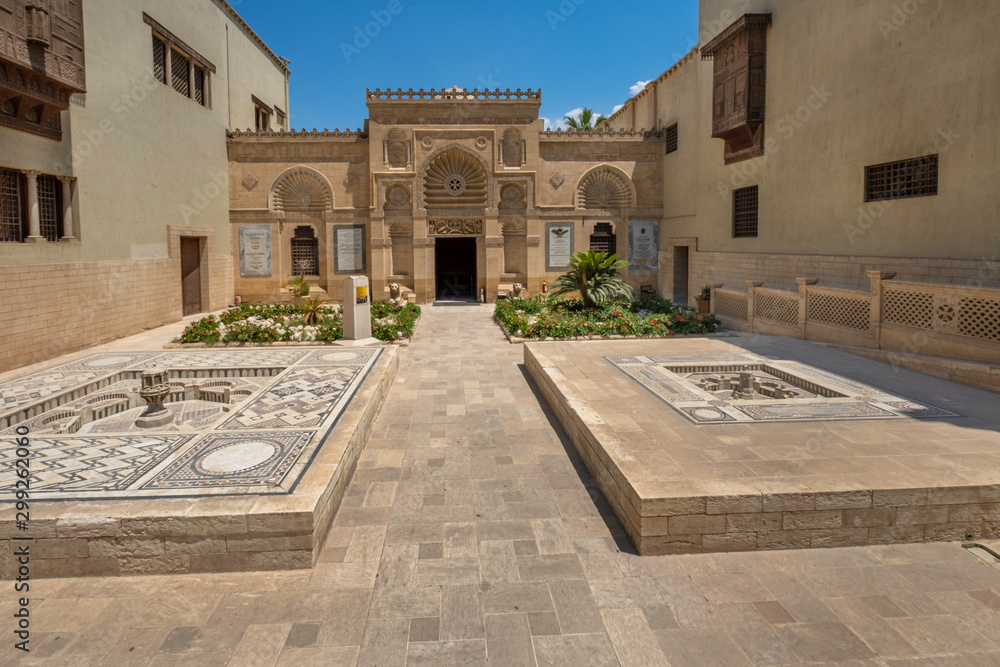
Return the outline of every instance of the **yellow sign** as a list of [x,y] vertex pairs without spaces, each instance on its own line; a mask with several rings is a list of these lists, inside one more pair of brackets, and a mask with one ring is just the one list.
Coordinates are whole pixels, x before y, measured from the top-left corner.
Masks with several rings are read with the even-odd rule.
[[356,304],[364,304],[368,302],[368,290],[367,286],[360,286],[356,288]]

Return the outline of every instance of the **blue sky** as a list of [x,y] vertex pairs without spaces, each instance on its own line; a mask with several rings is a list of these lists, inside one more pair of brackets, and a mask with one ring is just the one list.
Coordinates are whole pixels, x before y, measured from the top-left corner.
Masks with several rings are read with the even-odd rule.
[[366,0],[346,2],[334,0],[230,0],[240,14],[278,55],[291,60],[291,125],[296,128],[359,128],[367,116],[364,88],[438,88],[456,86],[467,88],[542,89],[541,115],[555,124],[567,113],[586,106],[608,115],[638,89],[637,84],[655,78],[691,49],[697,41],[697,0],[625,0],[615,4],[593,0],[510,0],[503,2],[443,0]]

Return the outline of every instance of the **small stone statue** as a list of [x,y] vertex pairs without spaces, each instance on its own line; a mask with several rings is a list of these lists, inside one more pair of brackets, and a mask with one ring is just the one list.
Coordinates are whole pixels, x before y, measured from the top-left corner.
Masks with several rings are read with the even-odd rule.
[[406,301],[403,299],[400,284],[394,282],[389,284],[390,297],[390,301],[396,304],[401,305]]
[[523,290],[523,285],[520,283],[514,283],[512,290],[514,298],[520,298]]

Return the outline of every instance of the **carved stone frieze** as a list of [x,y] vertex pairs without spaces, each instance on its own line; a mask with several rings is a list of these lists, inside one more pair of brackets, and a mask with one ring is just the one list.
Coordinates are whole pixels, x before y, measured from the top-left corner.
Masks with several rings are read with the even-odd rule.
[[433,236],[460,235],[478,235],[482,234],[483,226],[483,220],[478,220],[451,219],[449,220],[428,221],[428,235]]

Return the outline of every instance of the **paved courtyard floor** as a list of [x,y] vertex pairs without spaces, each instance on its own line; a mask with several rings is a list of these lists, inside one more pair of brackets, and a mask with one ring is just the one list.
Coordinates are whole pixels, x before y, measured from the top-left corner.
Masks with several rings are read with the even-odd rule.
[[[987,565],[955,543],[639,557],[523,368],[522,347],[508,344],[491,321],[490,307],[426,307],[413,344],[404,350],[397,379],[361,460],[317,565],[308,571],[36,580],[31,582],[31,654],[14,651],[11,619],[19,596],[8,582],[0,599],[0,664],[125,665],[749,665],[753,664],[1000,665],[1000,567]],[[176,325],[89,351],[156,349],[181,327]]]

